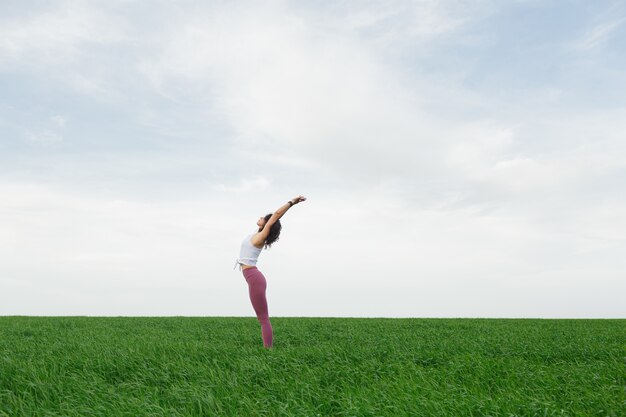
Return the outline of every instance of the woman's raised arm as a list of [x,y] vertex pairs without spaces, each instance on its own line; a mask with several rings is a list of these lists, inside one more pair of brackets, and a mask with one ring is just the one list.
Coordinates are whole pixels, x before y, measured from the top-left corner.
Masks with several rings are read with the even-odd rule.
[[292,206],[297,204],[306,200],[304,196],[300,195],[290,200],[275,211],[265,224],[262,230],[260,231],[258,236],[264,241],[267,237],[269,233],[271,226],[283,216]]
[[300,195],[292,199],[275,211],[268,221],[267,221],[263,229],[268,228],[283,216],[287,211],[290,208],[294,205],[306,200],[305,196]]

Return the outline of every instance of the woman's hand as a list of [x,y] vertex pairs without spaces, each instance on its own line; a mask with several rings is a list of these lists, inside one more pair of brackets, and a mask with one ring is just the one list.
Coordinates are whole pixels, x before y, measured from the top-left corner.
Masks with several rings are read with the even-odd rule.
[[291,200],[291,201],[294,205],[301,202],[305,201],[307,199],[303,196],[301,195],[292,199]]

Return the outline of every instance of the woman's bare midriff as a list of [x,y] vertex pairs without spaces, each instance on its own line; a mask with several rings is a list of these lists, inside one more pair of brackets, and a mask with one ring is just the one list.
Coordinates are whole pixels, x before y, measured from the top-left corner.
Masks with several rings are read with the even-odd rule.
[[253,268],[255,268],[255,266],[253,266],[241,264],[241,269],[243,270]]

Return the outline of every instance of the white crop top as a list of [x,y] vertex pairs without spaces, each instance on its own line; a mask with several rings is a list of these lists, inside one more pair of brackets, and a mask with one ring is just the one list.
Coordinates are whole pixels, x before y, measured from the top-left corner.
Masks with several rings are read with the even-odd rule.
[[251,237],[255,234],[250,234],[242,241],[239,258],[236,260],[235,267],[239,265],[241,270],[241,265],[255,266],[257,262],[258,257],[262,250],[262,248],[258,248],[253,245],[251,241]]

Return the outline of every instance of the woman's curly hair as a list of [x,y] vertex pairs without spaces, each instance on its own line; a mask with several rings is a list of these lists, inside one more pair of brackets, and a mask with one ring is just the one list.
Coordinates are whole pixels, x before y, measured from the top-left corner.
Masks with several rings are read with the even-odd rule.
[[[279,237],[282,227],[279,219],[271,227],[267,239],[265,240],[264,247],[267,249],[275,242],[279,239]],[[271,213],[264,216],[265,222],[267,222],[271,218],[272,214]],[[259,233],[260,231],[263,229],[259,229]]]

